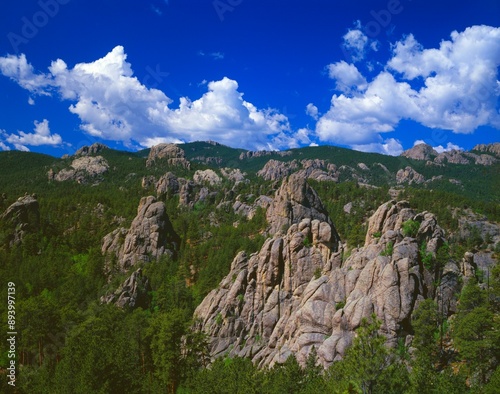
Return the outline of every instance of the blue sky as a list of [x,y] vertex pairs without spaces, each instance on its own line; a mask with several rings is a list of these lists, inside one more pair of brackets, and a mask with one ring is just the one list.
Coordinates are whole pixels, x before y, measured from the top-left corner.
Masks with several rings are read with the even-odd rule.
[[423,140],[440,150],[455,148],[471,149],[477,143],[500,142],[500,3],[496,0],[477,0],[473,2],[410,0],[361,1],[309,0],[22,0],[5,4],[0,19],[0,150],[20,149],[60,156],[97,141],[119,149],[137,150],[162,142],[185,142],[211,139],[230,146],[251,149],[278,149],[327,144],[395,155]]

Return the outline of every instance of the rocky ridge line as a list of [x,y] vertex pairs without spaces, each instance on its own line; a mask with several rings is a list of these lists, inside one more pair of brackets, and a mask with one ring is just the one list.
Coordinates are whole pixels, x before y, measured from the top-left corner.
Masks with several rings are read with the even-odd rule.
[[496,163],[500,150],[500,143],[485,145],[477,145],[473,150],[486,153],[481,154],[477,154],[470,152],[458,150],[452,150],[439,153],[427,144],[424,143],[416,145],[412,148],[403,152],[401,156],[416,160],[426,160],[430,164],[439,165],[445,163],[460,164],[464,165],[471,164],[475,164],[488,166]]

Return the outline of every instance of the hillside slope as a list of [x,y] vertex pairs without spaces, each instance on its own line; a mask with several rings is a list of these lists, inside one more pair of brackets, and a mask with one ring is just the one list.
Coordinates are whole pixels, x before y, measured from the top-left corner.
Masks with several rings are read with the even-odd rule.
[[[482,311],[477,321],[490,343],[498,327],[498,256],[500,252],[500,162],[496,145],[479,146],[472,152],[454,152],[440,158],[424,146],[397,158],[334,147],[312,147],[280,152],[248,152],[207,141],[180,145],[162,144],[140,152],[121,152],[97,144],[78,150],[75,155],[58,158],[27,152],[0,152],[0,276],[16,285],[17,359],[19,368],[19,392],[63,391],[68,392],[99,391],[157,392],[182,386],[188,392],[200,392],[210,373],[214,380],[231,373],[232,361],[266,383],[292,370],[297,376],[317,364],[330,372],[316,376],[315,384],[341,381],[336,369],[345,367],[369,321],[376,327],[370,338],[413,355],[425,348],[420,342],[419,310],[431,305],[437,320],[429,343],[440,347],[428,355],[433,357],[428,376],[453,378],[449,371],[461,369],[459,383],[482,389],[494,381],[498,360],[494,346],[487,345],[487,361],[473,358],[466,335],[456,325],[472,311]],[[399,359],[393,353],[380,368],[398,368],[407,387],[413,387],[418,356]],[[9,344],[4,340],[0,346],[0,375],[6,373]],[[465,299],[472,290],[477,305],[464,311]],[[0,315],[7,317],[6,303],[0,306]],[[247,364],[236,357],[250,358],[255,364]]]

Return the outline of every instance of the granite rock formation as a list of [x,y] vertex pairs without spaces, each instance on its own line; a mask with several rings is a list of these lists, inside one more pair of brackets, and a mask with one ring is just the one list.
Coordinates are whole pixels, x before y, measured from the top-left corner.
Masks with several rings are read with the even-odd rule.
[[40,216],[39,205],[36,194],[30,195],[26,194],[25,196],[18,198],[18,200],[9,206],[1,216],[0,214],[0,220],[6,223],[12,230],[9,237],[9,242],[10,246],[18,245],[22,242],[25,235],[37,231],[40,226]]
[[408,166],[404,169],[400,169],[396,174],[396,182],[399,184],[408,184],[410,185],[414,183],[417,184],[421,184],[425,182],[425,180],[424,176],[419,173],[412,168]]
[[209,184],[210,186],[214,186],[220,184],[222,181],[220,177],[213,170],[209,169],[205,170],[197,170],[194,175],[193,178],[194,183],[200,185]]
[[109,163],[101,156],[91,156],[83,155],[73,160],[69,168],[63,169],[57,173],[52,170],[49,170],[48,175],[49,180],[53,180],[61,182],[71,180],[81,183],[86,183],[90,181],[99,181],[101,176],[109,170]]
[[183,149],[174,144],[162,143],[151,147],[146,163],[146,167],[150,167],[161,161],[165,161],[168,165],[173,166],[178,166],[190,170],[190,163],[185,157],[185,153]]
[[[461,267],[451,260],[445,263],[442,270],[435,271],[424,266],[419,251],[425,242],[427,253],[434,255],[445,242],[445,233],[438,225],[435,216],[427,212],[417,213],[405,202],[390,201],[379,207],[369,220],[365,245],[346,256],[339,244],[335,228],[312,189],[299,179],[292,179],[283,182],[268,210],[268,219],[271,224],[271,234],[259,252],[251,255],[241,252],[234,259],[229,273],[216,289],[209,293],[195,311],[195,329],[205,331],[209,337],[211,357],[226,355],[249,357],[261,366],[284,362],[289,355],[295,354],[300,363],[304,363],[313,346],[317,349],[319,363],[326,367],[343,356],[363,318],[375,313],[382,322],[381,332],[387,337],[389,346],[396,346],[397,340],[412,341],[411,314],[424,298],[436,298],[444,316],[454,313],[456,306],[455,294],[459,291],[462,271],[473,272],[475,268],[466,262]],[[415,237],[404,236],[402,229],[403,223],[410,219],[420,223]],[[279,230],[282,223],[289,226],[286,232]],[[438,275],[441,279],[436,286]]]
[[171,254],[178,249],[180,238],[175,232],[168,217],[164,203],[152,196],[141,198],[139,205],[137,215],[134,219],[129,229],[119,228],[110,233],[103,238],[102,249],[102,253],[108,256],[114,256],[116,259],[116,267],[112,267],[113,258],[108,259],[108,271],[110,272],[116,269],[122,272],[126,271],[140,262],[148,262],[152,260],[159,260],[163,254]]
[[433,160],[437,155],[438,157],[438,152],[429,145],[424,143],[416,145],[410,149],[406,150],[400,155],[415,160]]
[[446,163],[459,164],[463,165],[474,164],[489,166],[495,164],[498,160],[500,149],[500,143],[476,145],[472,151],[483,152],[478,154],[455,149],[439,153],[429,145],[424,143],[416,145],[412,148],[403,152],[401,156],[416,160],[425,160],[430,164],[440,165]]
[[105,150],[109,149],[106,145],[99,143],[95,143],[89,146],[84,146],[76,151],[74,155],[75,156],[77,157],[82,156],[89,156],[96,155],[100,153]]
[[142,274],[142,269],[139,268],[138,270],[133,272],[118,288],[116,291],[101,297],[100,301],[104,304],[109,304],[113,303],[121,309],[142,307],[144,309],[148,308],[150,300],[149,297],[149,293],[152,290],[149,281],[149,279]]

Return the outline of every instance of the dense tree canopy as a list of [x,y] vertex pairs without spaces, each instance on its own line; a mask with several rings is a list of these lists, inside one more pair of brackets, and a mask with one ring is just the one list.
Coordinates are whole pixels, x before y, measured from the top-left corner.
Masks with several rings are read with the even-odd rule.
[[[12,243],[15,225],[0,219],[0,279],[16,284],[16,312],[18,371],[17,392],[22,393],[308,393],[456,393],[467,392],[496,393],[500,384],[500,265],[464,284],[455,316],[443,319],[432,299],[421,301],[411,320],[413,340],[389,349],[375,315],[361,324],[343,360],[335,362],[327,371],[317,364],[314,346],[304,367],[292,355],[282,364],[260,369],[247,359],[221,357],[214,361],[208,358],[207,338],[203,334],[190,331],[194,309],[228,272],[233,259],[239,251],[257,252],[265,241],[266,211],[259,207],[251,219],[235,213],[224,201],[253,203],[259,195],[273,196],[280,183],[261,179],[254,174],[269,158],[256,157],[244,162],[250,182],[231,183],[226,180],[207,198],[188,207],[179,206],[179,196],[166,194],[161,196],[174,229],[181,239],[178,251],[153,263],[144,263],[141,267],[151,286],[147,305],[132,309],[100,304],[100,297],[116,289],[130,272],[109,279],[105,273],[106,260],[101,251],[102,237],[121,226],[128,227],[135,216],[139,199],[155,191],[140,184],[143,176],[160,176],[171,170],[191,180],[194,170],[208,168],[201,162],[193,161],[191,170],[175,168],[165,163],[146,169],[144,155],[108,150],[103,154],[109,162],[111,170],[100,183],[47,182],[47,169],[67,167],[72,160],[30,155],[30,172],[23,163],[28,155],[20,152],[2,152],[0,163],[11,170],[0,175],[0,214],[26,192],[37,194],[40,208],[40,226],[29,230],[20,243]],[[406,198],[416,210],[436,213],[440,225],[453,235],[428,262],[441,270],[450,259],[458,264],[467,250],[492,249],[492,243],[471,227],[469,238],[453,234],[458,225],[456,211],[472,210],[493,220],[500,220],[497,190],[461,190],[447,182],[430,192],[422,187],[401,189],[400,198]],[[367,220],[378,206],[389,199],[389,184],[386,172],[373,170],[372,180],[378,187],[365,187],[349,179],[340,183],[309,181],[322,200],[348,250],[364,244]],[[361,160],[360,152],[348,155],[340,149],[321,149],[313,152],[327,161],[335,152],[335,158],[353,166]],[[459,166],[450,166],[441,170],[451,176],[462,177],[464,184],[477,185],[481,168],[473,165],[461,176]],[[9,392],[4,373],[8,364],[7,341],[0,342],[0,392]],[[383,160],[389,171],[397,170],[402,164],[399,158],[386,158],[377,155],[361,157],[369,165]],[[239,152],[219,148],[222,165],[240,165]],[[409,221],[402,226],[405,236],[416,236],[416,224]],[[283,160],[309,158],[307,149]],[[422,167],[420,171],[428,177],[438,173],[439,169]],[[7,321],[6,302],[0,304],[1,321]],[[188,151],[189,158],[199,157],[200,150]]]

